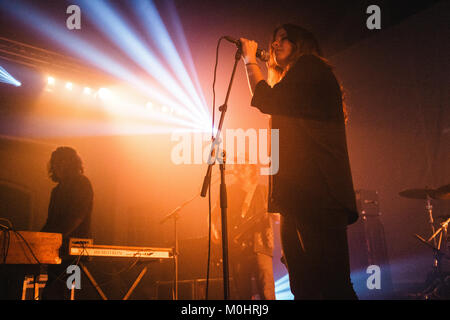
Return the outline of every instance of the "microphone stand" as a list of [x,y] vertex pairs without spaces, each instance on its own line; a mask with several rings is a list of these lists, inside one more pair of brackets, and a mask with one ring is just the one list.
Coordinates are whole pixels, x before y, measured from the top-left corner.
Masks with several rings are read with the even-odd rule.
[[[186,201],[173,210],[162,219],[160,220],[160,224],[164,224],[168,220],[173,218],[174,222],[174,247],[173,252],[175,269],[174,272],[175,273],[174,278],[174,284],[172,290],[173,299],[178,301],[178,288],[179,280],[178,282],[179,276],[178,260],[179,252],[178,245],[178,241],[177,222],[179,218],[179,213],[183,208],[194,200],[200,195],[198,193],[190,199]],[[214,184],[217,180],[213,182]]]
[[[224,157],[219,160],[221,174],[220,199],[222,230],[223,278],[224,300],[228,300],[230,291],[229,284],[228,248],[227,216],[227,197],[225,179],[225,164]],[[215,137],[213,137],[212,142],[210,155],[208,161],[208,165],[207,172],[204,179],[201,193],[201,197],[205,197],[208,189],[210,187],[212,167],[217,159],[218,151],[215,155],[215,147],[220,144],[220,136],[226,111],[227,111],[227,104],[235,74],[236,68],[242,54],[241,48],[238,48],[235,55],[235,61],[224,104],[218,108],[221,113],[221,115],[217,132]],[[210,159],[213,157],[214,155],[214,159]]]
[[162,224],[173,217],[174,223],[174,247],[173,251],[174,261],[174,272],[175,274],[174,279],[174,283],[172,292],[174,300],[178,300],[178,273],[179,275],[178,268],[178,258],[179,254],[178,245],[178,241],[177,222],[179,218],[179,212],[188,204],[197,198],[198,194],[196,195],[182,204],[176,208],[170,213],[165,216],[159,223]]

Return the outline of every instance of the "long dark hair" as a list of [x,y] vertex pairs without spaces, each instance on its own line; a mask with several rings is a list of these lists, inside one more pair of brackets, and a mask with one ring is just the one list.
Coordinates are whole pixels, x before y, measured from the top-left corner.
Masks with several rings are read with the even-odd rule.
[[[325,61],[322,57],[322,52],[318,42],[314,35],[309,31],[302,27],[291,24],[285,24],[275,27],[269,47],[270,57],[268,63],[268,83],[272,86],[280,81],[296,61],[303,55],[308,54],[312,54],[317,56]],[[287,65],[283,68],[276,63],[274,50],[272,43],[276,40],[275,38],[277,33],[280,29],[284,29],[286,31],[287,39],[293,46],[293,51],[288,58],[289,59]]]
[[48,172],[49,176],[52,180],[56,182],[60,182],[60,178],[55,173],[55,168],[57,167],[61,168],[64,172],[66,176],[70,176],[80,174],[84,172],[82,161],[74,148],[63,146],[59,147],[52,153],[51,158],[48,164]]
[[[298,60],[303,55],[310,54],[318,57],[330,68],[332,68],[331,64],[323,57],[320,45],[313,33],[306,29],[297,25],[291,24],[283,24],[275,28],[269,47],[270,58],[267,63],[268,73],[268,79],[267,81],[270,86],[273,86],[281,80],[289,70]],[[285,29],[287,39],[293,46],[293,51],[289,57],[287,65],[283,68],[276,63],[274,49],[272,44],[276,39],[276,34],[281,29]],[[344,91],[344,90],[341,84],[340,86],[342,97],[342,102],[345,121],[347,121],[347,114]]]

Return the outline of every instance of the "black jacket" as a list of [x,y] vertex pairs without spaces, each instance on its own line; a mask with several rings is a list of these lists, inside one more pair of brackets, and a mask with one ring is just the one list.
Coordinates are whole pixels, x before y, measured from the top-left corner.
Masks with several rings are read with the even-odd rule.
[[[69,238],[91,238],[91,216],[93,204],[93,192],[91,184],[88,178],[83,175],[76,175],[65,181],[58,183],[52,191],[48,211],[48,217],[46,223],[41,231],[44,232],[52,232],[64,234],[73,229],[73,231],[66,235],[63,240],[66,242]],[[75,227],[75,223],[80,219],[81,223]]]
[[[251,105],[257,107],[261,112],[272,115],[272,129],[279,129],[279,171],[271,178],[269,204],[269,212],[297,212],[307,218],[308,212],[312,212],[311,208],[315,208],[326,200],[328,205],[341,208],[346,215],[348,224],[355,222],[358,216],[348,155],[346,139],[345,125],[340,87],[330,67],[319,58],[313,55],[303,55],[286,74],[284,78],[272,88],[264,81],[260,81],[256,86]],[[274,153],[271,161],[276,161]]]

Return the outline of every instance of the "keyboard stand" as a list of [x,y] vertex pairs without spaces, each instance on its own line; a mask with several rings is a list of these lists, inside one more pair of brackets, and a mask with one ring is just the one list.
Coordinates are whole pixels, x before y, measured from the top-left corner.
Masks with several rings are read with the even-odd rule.
[[[107,296],[105,294],[100,287],[86,266],[81,262],[79,264],[81,267],[83,271],[87,276],[89,280],[103,300],[108,300]],[[141,271],[126,294],[125,295],[122,300],[128,300],[128,299],[143,277],[147,272],[148,270],[148,266],[146,265],[145,266]],[[149,261],[145,264],[147,264],[151,262],[152,261]]]
[[89,271],[85,265],[81,262],[79,263],[83,271],[87,276],[91,283],[97,291],[103,300],[108,300],[106,296],[103,292],[100,287],[97,283],[94,278]]
[[124,297],[123,300],[128,300],[129,297],[132,293],[138,284],[141,280],[142,278],[148,270],[148,268],[149,267],[145,266],[140,273]]

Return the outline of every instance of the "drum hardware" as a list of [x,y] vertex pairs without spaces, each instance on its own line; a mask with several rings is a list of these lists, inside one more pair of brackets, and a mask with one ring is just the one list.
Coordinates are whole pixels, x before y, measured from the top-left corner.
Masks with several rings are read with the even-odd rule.
[[400,192],[399,195],[406,198],[426,200],[425,208],[427,212],[432,235],[427,240],[415,233],[416,238],[433,250],[433,268],[428,283],[430,283],[424,291],[418,295],[426,299],[439,299],[449,295],[450,288],[449,275],[445,275],[442,271],[442,265],[441,267],[442,258],[450,259],[448,254],[447,235],[448,224],[450,223],[450,216],[439,216],[439,217],[447,220],[441,223],[439,229],[435,231],[435,226],[433,216],[433,207],[431,201],[434,200],[450,200],[450,184],[436,189],[431,189],[427,188],[423,189],[410,189]]
[[[419,240],[433,249],[434,262],[432,271],[427,282],[430,283],[429,284],[424,291],[418,295],[428,300],[431,299],[448,299],[450,292],[450,275],[442,271],[442,258],[450,259],[448,252],[447,241],[447,233],[448,225],[450,222],[450,217],[447,220],[441,223],[441,227],[428,239],[426,240],[417,234],[415,235]],[[430,243],[433,239],[435,243],[438,236],[437,247]]]
[[[448,248],[447,247],[447,233],[448,225],[450,222],[450,218],[440,224],[441,226],[429,239],[425,239],[416,233],[415,235],[421,242],[425,244],[431,248],[436,252],[437,258],[436,260],[439,262],[441,257],[446,257],[444,258],[450,259],[450,258],[447,252]],[[434,263],[434,266],[439,268],[441,263]],[[431,240],[437,243],[437,247],[431,244]],[[435,240],[439,235],[439,239],[438,241]]]
[[[432,189],[426,188],[424,189],[408,189],[403,191],[399,193],[400,196],[411,199],[415,199],[426,200],[426,204],[425,206],[428,216],[429,220],[429,224],[433,234],[435,234],[435,229],[434,225],[433,212],[432,214],[433,207],[431,201],[433,199],[440,199],[440,196],[442,196],[442,192],[438,192],[439,189]],[[437,247],[437,241],[434,236],[433,241],[434,247]],[[436,261],[433,263],[436,264]]]
[[436,195],[437,199],[446,200],[450,200],[450,184],[449,184],[441,187],[436,190]]
[[450,184],[439,187],[439,188],[435,189],[431,189],[427,188],[421,189],[408,189],[400,192],[399,194],[400,196],[412,199],[420,199],[425,200],[431,198],[431,199],[440,200],[450,200]]

